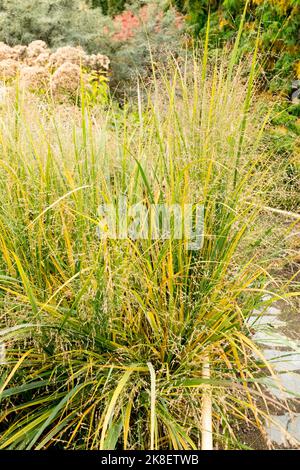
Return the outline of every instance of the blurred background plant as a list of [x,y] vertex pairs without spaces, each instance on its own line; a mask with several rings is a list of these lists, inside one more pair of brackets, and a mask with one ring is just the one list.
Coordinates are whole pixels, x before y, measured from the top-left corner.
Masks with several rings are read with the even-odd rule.
[[208,14],[210,10],[211,32],[211,39],[210,46],[221,47],[226,43],[232,41],[237,31],[244,8],[247,3],[244,32],[240,46],[241,53],[252,51],[258,29],[260,31],[260,48],[266,59],[262,64],[264,77],[270,90],[284,92],[288,91],[290,84],[286,79],[297,74],[297,69],[299,61],[300,45],[300,0],[251,0],[247,2],[244,0],[210,0],[205,1],[195,0],[173,0],[178,9],[187,15],[187,21],[192,25],[195,37],[203,37],[206,27]]
[[[13,448],[198,448],[201,443],[201,408],[203,401],[202,365],[210,358],[214,445],[224,448],[242,448],[235,426],[240,423],[262,431],[270,402],[259,381],[266,363],[257,361],[251,352],[258,353],[245,319],[256,309],[266,306],[261,294],[272,287],[282,296],[297,283],[298,262],[294,250],[290,257],[295,267],[292,282],[273,277],[273,271],[284,264],[288,229],[265,215],[270,208],[299,211],[299,103],[290,101],[290,82],[299,72],[297,33],[299,1],[161,1],[129,2],[50,0],[17,2],[16,0],[0,1],[0,72],[4,83],[1,89],[0,158],[0,295],[3,353],[1,392],[2,403],[0,448]],[[206,235],[203,251],[188,253],[182,241],[124,240],[124,244],[97,238],[97,207],[106,200],[115,204],[119,194],[126,194],[132,202],[186,202],[190,198],[204,204]],[[63,100],[52,101],[54,92]],[[24,82],[30,94],[22,93]],[[51,93],[44,93],[49,83]]]
[[127,11],[113,18],[106,15],[119,12],[122,2],[88,2],[77,0],[26,0],[20,3],[16,0],[2,0],[0,4],[0,40],[11,46],[19,44],[28,44],[37,39],[45,41],[50,48],[68,45],[81,46],[87,53],[96,54],[100,52],[108,56],[111,62],[111,75],[110,86],[118,96],[131,94],[135,87],[135,81],[138,75],[144,79],[152,74],[152,67],[153,61],[165,62],[172,55],[177,56],[182,53],[182,45],[181,40],[183,28],[183,22],[180,15],[168,2],[155,0],[142,2],[134,2],[129,6]]
[[32,41],[28,46],[22,45],[11,47],[3,43],[0,44],[0,79],[5,86],[7,90],[14,89],[14,82],[17,82],[20,88],[32,93],[48,96],[50,95],[56,100],[72,99],[74,103],[80,95],[80,86],[81,82],[85,82],[86,89],[89,90],[90,96],[99,99],[104,99],[108,94],[108,79],[107,74],[110,62],[107,56],[100,54],[86,54],[84,50],[79,46],[76,47],[68,46],[61,47],[54,51],[49,49],[45,42],[41,40]]
[[14,0],[0,0],[0,40],[10,45],[27,44],[37,39],[44,40],[50,48],[65,45],[80,45],[89,53],[101,52],[109,56],[112,63],[113,84],[129,83],[131,78],[136,77],[133,71],[145,76],[149,71],[149,46],[151,46],[153,57],[157,59],[172,54],[181,54],[182,33],[187,32],[195,38],[202,40],[205,35],[208,15],[210,11],[210,50],[232,44],[245,6],[247,2],[244,30],[239,47],[240,54],[252,52],[258,29],[260,33],[260,50],[265,55],[260,65],[261,69],[262,87],[285,94],[290,92],[290,77],[297,77],[299,73],[300,29],[300,0],[252,0],[248,1],[242,0],[147,0],[143,1],[103,0],[25,0],[21,2]]

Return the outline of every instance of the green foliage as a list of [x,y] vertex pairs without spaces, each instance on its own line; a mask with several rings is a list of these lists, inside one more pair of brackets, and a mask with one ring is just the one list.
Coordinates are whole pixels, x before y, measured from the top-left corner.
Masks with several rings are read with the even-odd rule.
[[[206,0],[176,0],[169,2],[159,0],[129,3],[131,11],[137,12],[141,5],[154,2],[157,12],[163,13],[163,26],[159,32],[156,27],[155,15],[148,19],[144,27],[139,29],[132,40],[125,44],[113,44],[109,32],[114,29],[110,16],[120,13],[126,6],[124,0],[25,0],[21,3],[17,0],[0,0],[0,40],[10,44],[28,43],[35,39],[43,39],[51,48],[67,44],[81,45],[89,52],[102,52],[110,56],[113,64],[114,73],[113,82],[118,83],[130,81],[134,68],[144,75],[149,65],[149,55],[146,48],[153,47],[156,54],[160,51],[161,56],[178,51],[180,53],[178,35],[174,27],[174,12],[169,7],[171,3],[184,13],[196,37],[204,38],[208,12],[210,11],[211,32],[210,47],[215,48],[232,41],[238,29],[245,1],[237,0],[210,1]],[[263,65],[264,76],[271,91],[283,90],[287,91],[286,78],[295,75],[295,62],[299,56],[300,4],[299,0],[269,0],[265,1],[255,0],[248,3],[245,25],[240,47],[240,52],[252,52],[258,29],[260,32],[260,51],[264,54]]]

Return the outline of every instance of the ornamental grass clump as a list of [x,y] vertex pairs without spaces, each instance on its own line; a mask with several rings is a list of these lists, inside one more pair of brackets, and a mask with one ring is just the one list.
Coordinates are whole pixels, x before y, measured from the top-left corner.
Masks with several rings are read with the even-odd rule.
[[[138,102],[121,110],[112,102],[105,106],[96,106],[86,99],[84,83],[81,87],[81,107],[68,108],[67,119],[61,117],[61,109],[51,102],[41,107],[21,96],[1,107],[0,134],[1,157],[0,162],[0,287],[1,341],[5,346],[5,362],[1,370],[0,449],[197,449],[212,442],[215,448],[241,448],[237,427],[248,425],[263,433],[263,423],[273,399],[267,396],[261,382],[262,368],[269,368],[253,341],[246,321],[253,310],[266,302],[261,296],[269,289],[270,269],[279,252],[274,254],[257,222],[270,179],[269,155],[259,141],[269,117],[261,118],[252,107],[254,87],[255,58],[246,84],[242,65],[236,65],[236,56],[218,58],[215,62],[208,62],[207,43],[202,59],[187,60],[184,64],[174,61],[165,69],[156,69],[151,86],[139,84]],[[138,202],[148,209],[153,204],[201,205],[204,209],[204,235],[202,247],[188,249],[185,237],[170,236],[153,239],[149,230],[142,238],[105,236],[106,230],[98,209],[104,203],[117,207],[120,197],[125,197],[129,208]],[[204,439],[204,423],[212,423],[212,434]],[[268,238],[273,227],[267,227]]]

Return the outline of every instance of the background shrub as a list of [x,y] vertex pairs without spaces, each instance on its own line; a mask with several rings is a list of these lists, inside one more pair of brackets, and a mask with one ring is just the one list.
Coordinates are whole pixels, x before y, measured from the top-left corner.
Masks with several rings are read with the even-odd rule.
[[10,45],[20,44],[27,44],[37,39],[43,40],[51,47],[57,47],[68,44],[75,45],[79,44],[88,49],[101,49],[102,30],[109,27],[107,18],[103,16],[100,9],[92,11],[85,2],[78,0],[26,0],[19,2],[16,0],[0,0],[0,40]]
[[105,15],[114,15],[120,12],[124,9],[126,3],[129,3],[124,0],[92,0],[91,5],[94,8],[100,7],[102,11]]

